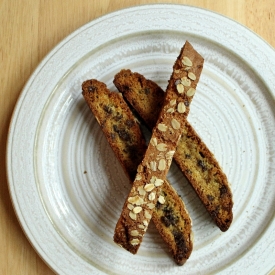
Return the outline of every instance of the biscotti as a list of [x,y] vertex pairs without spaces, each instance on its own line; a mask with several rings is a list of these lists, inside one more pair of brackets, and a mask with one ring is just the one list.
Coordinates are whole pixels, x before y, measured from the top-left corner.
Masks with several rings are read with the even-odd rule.
[[[134,180],[138,165],[141,161],[146,149],[145,139],[137,122],[129,107],[123,99],[120,93],[110,92],[107,88],[105,84],[96,80],[87,80],[82,84],[83,95],[88,105],[95,116],[116,156],[120,162],[126,174],[129,178],[131,183]],[[175,261],[178,265],[182,265],[189,257],[193,249],[191,220],[181,199],[169,183],[165,180],[162,187],[161,195],[164,199],[163,203],[158,202],[152,214],[152,219],[158,231],[168,247]]]
[[[173,67],[173,71],[169,81],[164,101],[156,125],[153,130],[151,138],[141,163],[138,167],[136,176],[131,189],[123,207],[122,212],[115,229],[114,240],[120,245],[129,251],[134,254],[137,252],[152,216],[154,208],[149,206],[154,206],[157,202],[162,203],[166,200],[161,194],[162,186],[168,172],[177,145],[182,133],[181,128],[185,122],[194,93],[202,70],[204,59],[194,49],[191,44],[187,41],[184,45]],[[135,232],[134,237],[131,232]]]
[[[204,143],[190,124],[186,121],[185,125],[181,128],[183,132],[174,156],[174,159],[182,171],[193,187],[213,219],[221,231],[225,231],[229,228],[233,218],[232,208],[233,206],[232,193],[226,176],[215,157]],[[149,128],[153,128],[157,120],[162,105],[164,101],[165,93],[157,84],[138,73],[134,73],[129,70],[122,70],[114,77],[114,84],[123,95],[126,100],[135,110],[144,121]]]

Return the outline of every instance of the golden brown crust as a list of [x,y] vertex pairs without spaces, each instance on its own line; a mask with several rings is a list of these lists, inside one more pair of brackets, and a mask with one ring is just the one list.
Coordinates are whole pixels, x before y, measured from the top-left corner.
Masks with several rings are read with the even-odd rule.
[[161,194],[162,186],[168,172],[178,142],[182,133],[181,128],[185,123],[187,115],[189,111],[189,104],[191,103],[202,69],[204,60],[194,49],[191,44],[187,41],[183,47],[173,67],[173,72],[169,81],[163,105],[155,127],[152,132],[152,136],[141,163],[138,167],[136,176],[131,189],[123,207],[121,215],[115,229],[114,239],[118,244],[134,254],[137,252],[152,216],[155,205],[159,202],[161,204],[165,202],[165,198]]
[[[223,232],[229,228],[233,218],[232,208],[233,206],[232,195],[227,178],[214,156],[189,123],[186,121],[185,125],[182,129],[183,133],[175,154],[174,159],[195,190],[201,200],[217,225]],[[150,80],[145,79],[141,74],[133,73],[129,70],[122,70],[114,77],[114,84],[123,95],[128,103],[133,107],[138,114],[144,121],[151,130],[156,122],[164,99],[165,93],[157,84]]]
[[[124,101],[119,93],[110,92],[104,84],[96,80],[87,80],[82,84],[83,95],[87,103],[94,114],[112,148],[132,183],[134,179],[138,165],[142,161],[142,157],[146,149],[145,140],[139,126],[134,116],[127,105]],[[191,220],[185,208],[184,204],[176,192],[169,183],[165,180],[162,190],[162,196],[165,197],[165,204],[158,203],[153,212],[152,218],[155,225],[160,234],[168,246],[175,261],[178,265],[182,265],[189,257],[192,251],[193,245],[192,241]],[[125,234],[117,234],[116,237],[127,246],[128,241]]]

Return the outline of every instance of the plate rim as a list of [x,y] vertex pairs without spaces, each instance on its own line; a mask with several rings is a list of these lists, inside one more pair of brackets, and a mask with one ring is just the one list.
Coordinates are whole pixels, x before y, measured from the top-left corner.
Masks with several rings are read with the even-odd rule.
[[[102,15],[78,28],[63,39],[55,46],[48,53],[37,66],[27,81],[22,90],[15,105],[11,118],[8,131],[6,147],[6,171],[9,191],[12,203],[16,216],[23,231],[28,240],[36,252],[53,271],[57,272],[61,271],[54,261],[49,261],[48,255],[44,254],[41,247],[38,242],[34,241],[31,237],[31,234],[25,221],[22,215],[20,217],[19,213],[21,213],[20,206],[16,198],[16,185],[13,180],[12,170],[10,169],[12,161],[12,141],[17,119],[20,113],[20,109],[24,101],[24,98],[28,95],[28,91],[34,81],[35,81],[36,77],[44,66],[66,43],[86,30],[99,23],[110,19],[119,15],[133,11],[145,9],[153,9],[157,7],[163,8],[166,6],[172,8],[179,7],[188,8],[194,10],[200,10],[211,15],[228,20],[235,24],[242,27],[262,41],[267,46],[268,46],[275,56],[275,52],[273,47],[259,35],[244,25],[226,16],[210,10],[189,5],[175,4],[156,4],[146,4],[128,7],[124,8]],[[275,92],[271,89],[271,94],[275,99]],[[270,223],[274,223],[275,213],[274,214]],[[92,271],[100,272],[96,269]],[[263,80],[265,84],[267,82]],[[275,263],[273,267],[275,269]]]

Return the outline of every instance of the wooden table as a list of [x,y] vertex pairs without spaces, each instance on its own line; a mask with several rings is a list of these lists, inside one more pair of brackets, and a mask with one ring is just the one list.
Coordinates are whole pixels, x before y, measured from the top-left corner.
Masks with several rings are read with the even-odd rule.
[[[274,0],[183,0],[174,1],[116,0],[103,0],[99,1],[91,0],[57,0],[53,1],[33,0],[18,1],[14,0],[0,0],[0,77],[1,81],[0,98],[0,204],[0,275],[49,275],[54,273],[35,252],[25,236],[16,218],[9,195],[5,163],[6,143],[9,124],[14,106],[22,88],[38,64],[55,45],[72,32],[84,24],[102,15],[122,8],[140,4],[168,2],[186,4],[205,8],[225,15],[247,26],[263,38],[275,48],[275,9]],[[275,270],[270,274],[275,275]]]

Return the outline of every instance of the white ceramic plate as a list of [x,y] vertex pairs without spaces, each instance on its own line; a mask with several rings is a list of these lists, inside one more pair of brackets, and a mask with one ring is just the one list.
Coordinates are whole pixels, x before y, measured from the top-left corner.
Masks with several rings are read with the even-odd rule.
[[[275,201],[275,98],[275,52],[267,43],[243,26],[229,19],[205,10],[179,5],[147,5],[118,11],[99,18],[77,30],[52,50],[35,71],[22,92],[13,115],[8,141],[7,164],[10,190],[16,213],[27,236],[39,254],[57,273],[70,275],[95,274],[239,274],[244,271],[248,274],[266,274],[275,267],[275,221],[274,217]],[[150,226],[138,254],[134,256],[115,245],[112,240],[114,228],[130,185],[94,118],[81,95],[81,83],[88,78],[96,78],[106,83],[110,89],[115,89],[112,83],[114,75],[122,68],[128,68],[141,73],[155,81],[165,89],[175,60],[186,39],[205,57],[205,65],[189,117],[190,122],[216,156],[232,184],[234,199],[234,222],[226,233],[220,232],[176,166],[172,165],[168,177],[185,202],[192,218],[195,237],[193,253],[185,265],[181,267],[175,265],[153,225]]]

